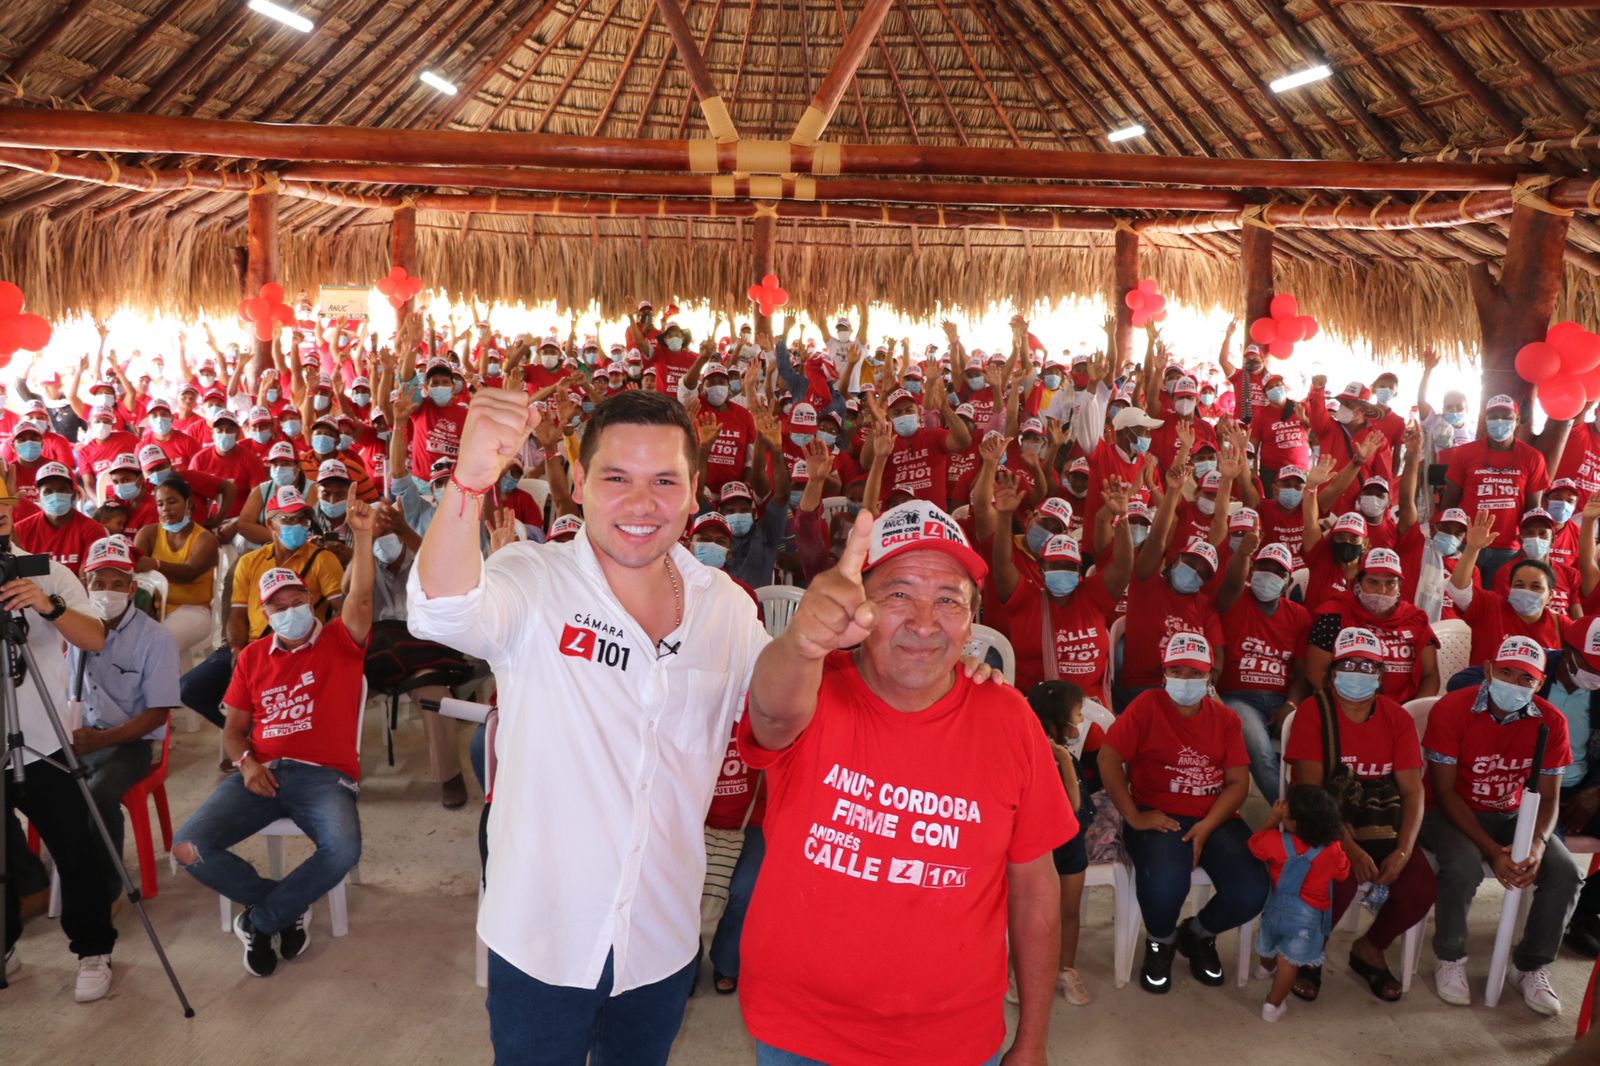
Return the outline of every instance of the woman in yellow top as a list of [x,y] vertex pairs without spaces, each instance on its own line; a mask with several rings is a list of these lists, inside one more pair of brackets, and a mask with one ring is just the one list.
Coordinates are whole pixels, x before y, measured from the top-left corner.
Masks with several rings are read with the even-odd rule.
[[166,611],[159,621],[175,638],[180,654],[208,639],[212,631],[212,603],[215,595],[214,582],[219,546],[216,536],[192,520],[192,489],[178,474],[168,474],[155,489],[154,497],[160,522],[144,526],[136,534],[134,544],[140,555],[135,569],[139,572],[156,571],[168,579]]

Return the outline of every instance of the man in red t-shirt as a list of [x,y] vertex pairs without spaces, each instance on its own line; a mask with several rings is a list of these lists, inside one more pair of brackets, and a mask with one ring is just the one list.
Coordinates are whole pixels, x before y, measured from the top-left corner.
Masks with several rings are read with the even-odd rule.
[[[745,927],[740,992],[745,1021],[759,1048],[830,1062],[860,1061],[864,1048],[874,1061],[961,1066],[995,1060],[1005,1040],[1006,938],[1009,930],[1021,1005],[1012,1054],[1042,1062],[1058,953],[1060,889],[1050,850],[1075,836],[1077,826],[1048,743],[1026,702],[1011,688],[978,685],[958,667],[985,567],[950,516],[926,501],[911,501],[880,516],[859,515],[838,565],[813,580],[785,633],[766,648],[756,666],[738,736],[744,761],[767,772],[766,853]],[[893,1010],[883,1009],[885,988],[895,988]]]
[[710,414],[720,426],[718,436],[713,440],[706,462],[707,488],[716,491],[728,482],[747,480],[746,471],[756,437],[756,425],[747,407],[731,402],[728,370],[722,363],[711,362],[704,367],[701,376],[703,403],[701,410]]
[[107,535],[106,529],[98,522],[80,512],[75,506],[74,482],[64,464],[49,462],[41,465],[36,472],[39,509],[14,525],[14,538],[19,548],[31,553],[44,553],[77,575],[90,545]]
[[[1516,635],[1507,637],[1486,667],[1486,683],[1444,695],[1431,710],[1422,743],[1429,764],[1430,802],[1419,841],[1436,858],[1438,885],[1434,939],[1436,989],[1447,1004],[1471,1005],[1465,970],[1468,910],[1487,866],[1503,885],[1534,892],[1521,941],[1513,948],[1509,978],[1535,1012],[1556,1015],[1561,1005],[1550,985],[1548,967],[1555,958],[1581,883],[1579,869],[1555,832],[1562,770],[1573,760],[1565,715],[1534,693],[1544,681],[1546,652],[1536,640]],[[1530,850],[1524,860],[1514,859],[1512,845],[1526,788],[1536,769],[1539,806]],[[1542,764],[1532,765],[1539,740],[1544,740]]]
[[[457,402],[451,390],[449,364],[441,359],[434,359],[428,365],[424,397],[419,405],[414,405],[403,389],[396,401],[397,419],[408,419],[406,429],[412,475],[426,480],[434,462],[441,458],[456,459],[468,409]],[[392,471],[397,477],[401,471]]]
[[146,413],[148,427],[139,440],[140,447],[151,444],[158,445],[178,471],[186,470],[192,457],[200,451],[202,444],[187,433],[175,428],[172,409],[164,398],[151,401]]
[[196,454],[190,463],[190,469],[235,484],[236,495],[227,513],[221,514],[221,518],[236,518],[250,489],[267,479],[266,468],[250,454],[239,447],[239,426],[237,418],[231,411],[225,411],[215,418],[212,428],[212,443]]
[[1113,479],[1129,486],[1136,492],[1146,484],[1140,480],[1140,473],[1154,462],[1146,458],[1151,446],[1151,431],[1162,427],[1164,421],[1151,417],[1141,408],[1127,407],[1117,412],[1112,421],[1112,434],[1098,443],[1089,458],[1088,487],[1082,508],[1085,515],[1097,515],[1101,506],[1101,487]]
[[[294,569],[270,568],[259,579],[259,594],[272,631],[240,650],[223,703],[227,718],[223,736],[225,752],[239,773],[228,776],[175,834],[172,853],[183,868],[208,888],[245,906],[232,927],[245,946],[244,969],[257,977],[271,976],[279,958],[297,958],[308,947],[310,905],[339,884],[360,858],[361,841],[356,799],[359,788],[364,658],[371,623],[373,578],[372,511],[358,499],[350,499],[346,519],[355,541],[340,618],[322,624],[314,617],[309,590]],[[228,850],[268,822],[282,817],[294,819],[316,842],[312,855],[286,878],[263,879],[248,862]]]
[[1336,499],[1323,509],[1329,513],[1343,513],[1352,510],[1361,485],[1371,478],[1380,477],[1392,483],[1394,452],[1387,438],[1372,422],[1383,410],[1371,402],[1371,391],[1361,382],[1350,382],[1336,397],[1339,407],[1337,414],[1331,417],[1327,411],[1324,387],[1319,375],[1308,395],[1305,408],[1312,432],[1316,434],[1320,456],[1332,456],[1337,470],[1341,471],[1352,465],[1357,467],[1356,474]]
[[[947,429],[923,429],[917,401],[908,393],[898,388],[887,397],[886,408],[896,436],[883,481],[883,501],[897,491],[907,493],[913,498],[929,501],[942,509],[946,503],[948,483],[947,469],[948,455],[964,450],[971,443],[966,423],[955,414],[946,395],[942,394],[941,412]],[[870,466],[870,455],[864,451],[863,462]]]
[[1577,505],[1580,509],[1590,496],[1600,488],[1600,426],[1593,421],[1581,421],[1573,424],[1556,467],[1555,475],[1557,479],[1571,479],[1578,489]]
[[1473,519],[1481,510],[1493,513],[1495,537],[1492,546],[1482,551],[1478,565],[1486,586],[1501,566],[1519,551],[1519,520],[1525,511],[1541,505],[1544,493],[1550,486],[1545,460],[1539,450],[1514,437],[1519,418],[1516,401],[1508,395],[1495,395],[1485,407],[1485,437],[1449,450],[1442,507],[1460,507]]
[[135,452],[138,445],[137,438],[131,433],[116,429],[117,417],[110,408],[95,408],[90,416],[89,439],[79,446],[77,468],[79,483],[84,492],[92,497],[98,476],[106,471],[118,455]]
[[688,333],[674,321],[665,327],[655,341],[652,356],[652,366],[656,373],[657,389],[672,397],[676,397],[679,383],[698,358],[696,353],[690,346]]

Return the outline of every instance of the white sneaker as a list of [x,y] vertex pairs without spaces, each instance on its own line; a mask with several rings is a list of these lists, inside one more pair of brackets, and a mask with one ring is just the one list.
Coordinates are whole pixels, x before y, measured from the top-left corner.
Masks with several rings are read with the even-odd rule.
[[74,996],[75,1000],[80,1003],[91,1002],[105,997],[109,991],[112,979],[111,954],[80,957]]
[[1435,972],[1435,985],[1437,994],[1446,1003],[1459,1006],[1470,1006],[1472,1001],[1466,975],[1466,957],[1458,960],[1437,962]]
[[1077,1006],[1088,1005],[1091,1001],[1091,996],[1086,984],[1080,974],[1075,968],[1066,967],[1061,969],[1058,976],[1057,989],[1062,996],[1071,1004]]
[[1275,1006],[1268,1002],[1263,1002],[1262,1013],[1263,1020],[1267,1022],[1277,1022],[1282,1018],[1288,1009],[1289,1002],[1287,998],[1283,1004]]
[[1550,983],[1548,969],[1543,967],[1533,971],[1523,971],[1511,965],[1508,969],[1508,978],[1512,986],[1520,990],[1527,1006],[1538,1014],[1554,1017],[1561,1013],[1561,1003]]

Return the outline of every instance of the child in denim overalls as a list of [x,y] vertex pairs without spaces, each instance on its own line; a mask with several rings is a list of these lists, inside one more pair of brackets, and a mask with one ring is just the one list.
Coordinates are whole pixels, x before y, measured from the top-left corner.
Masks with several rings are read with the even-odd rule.
[[1339,842],[1343,825],[1336,800],[1320,786],[1298,785],[1290,789],[1287,799],[1276,802],[1268,822],[1248,841],[1251,853],[1268,864],[1273,885],[1260,921],[1255,948],[1263,960],[1275,959],[1273,984],[1263,1008],[1263,1019],[1273,1023],[1281,1018],[1287,1006],[1286,1001],[1301,966],[1321,964],[1324,944],[1331,930],[1331,882],[1349,877],[1350,864]]

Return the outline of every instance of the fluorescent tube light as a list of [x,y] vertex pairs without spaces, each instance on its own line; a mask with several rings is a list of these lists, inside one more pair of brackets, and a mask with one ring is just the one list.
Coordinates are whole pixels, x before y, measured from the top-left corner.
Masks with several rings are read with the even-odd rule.
[[1269,86],[1274,93],[1281,93],[1328,78],[1333,73],[1327,65],[1322,64],[1283,77],[1271,82]]
[[455,85],[430,71],[423,71],[419,77],[422,82],[447,95],[456,95],[458,91]]
[[310,20],[269,0],[249,0],[248,7],[255,11],[304,33],[312,32],[315,26]]
[[1145,135],[1146,128],[1139,124],[1133,124],[1111,132],[1106,135],[1107,142],[1116,143]]

